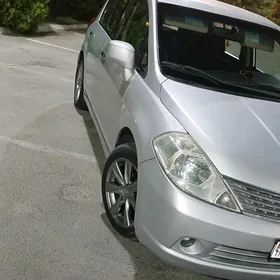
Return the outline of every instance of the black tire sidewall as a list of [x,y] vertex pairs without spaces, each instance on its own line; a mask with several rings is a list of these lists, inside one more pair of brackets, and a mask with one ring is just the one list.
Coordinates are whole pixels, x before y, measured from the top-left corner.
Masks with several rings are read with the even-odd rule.
[[[77,109],[82,110],[87,110],[87,105],[84,99],[84,60],[85,59],[81,58],[77,66],[76,70],[75,79],[74,96],[74,104]],[[81,67],[82,67],[83,75],[83,77],[81,91],[79,98],[76,101],[75,97],[75,94],[77,78],[78,72],[80,68]]]
[[112,216],[108,207],[106,197],[106,191],[105,187],[107,175],[109,169],[113,162],[114,162],[118,159],[123,158],[128,160],[138,169],[137,155],[136,151],[135,146],[134,144],[125,144],[119,146],[113,150],[113,151],[107,159],[103,170],[102,177],[102,197],[105,210],[108,218],[112,226],[113,226],[115,230],[125,237],[131,238],[135,237],[135,231],[134,226],[128,228],[124,228],[119,225]]

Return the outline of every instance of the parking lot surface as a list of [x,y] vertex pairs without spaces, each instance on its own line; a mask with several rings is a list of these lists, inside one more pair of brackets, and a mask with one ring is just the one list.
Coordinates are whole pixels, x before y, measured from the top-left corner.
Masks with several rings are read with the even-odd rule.
[[104,157],[95,128],[88,115],[80,116],[73,107],[73,88],[75,69],[78,52],[83,39],[83,34],[69,33],[62,36],[54,36],[30,38],[0,36],[0,91],[1,95],[0,112],[0,280],[21,279],[72,280],[133,279],[174,280],[178,279],[191,280],[206,280],[211,278],[196,275],[164,265],[139,243],[129,241],[117,235],[109,225],[102,206],[100,188],[100,171],[104,162]]

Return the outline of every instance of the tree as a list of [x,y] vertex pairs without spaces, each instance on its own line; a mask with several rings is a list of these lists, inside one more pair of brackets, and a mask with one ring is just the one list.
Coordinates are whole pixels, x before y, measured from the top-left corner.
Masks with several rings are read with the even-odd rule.
[[101,8],[104,4],[106,0],[50,0],[50,5],[49,3],[50,11],[50,15],[52,18],[61,17],[68,17],[77,19],[83,21],[88,21],[90,20],[98,14]]
[[222,0],[222,2],[225,2],[232,5],[247,9],[248,10],[252,11],[256,11],[257,8],[260,8],[263,3],[263,0]]
[[280,0],[278,0],[275,4],[273,8],[272,17],[277,18],[275,19],[279,19],[280,17]]
[[240,7],[253,12],[257,13],[274,21],[279,24],[280,22],[280,17],[279,13],[280,9],[280,0],[221,0],[219,1],[225,2],[232,5]]

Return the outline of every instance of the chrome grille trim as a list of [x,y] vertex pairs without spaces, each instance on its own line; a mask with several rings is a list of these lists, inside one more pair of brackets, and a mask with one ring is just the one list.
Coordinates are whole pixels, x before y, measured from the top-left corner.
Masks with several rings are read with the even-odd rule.
[[267,258],[268,254],[264,253],[251,251],[243,250],[238,249],[229,247],[221,246],[219,246],[215,248],[216,251],[229,253],[243,256],[259,258]]
[[280,271],[280,262],[269,262],[268,259],[269,253],[258,252],[238,249],[224,246],[218,246],[206,257],[204,259],[211,262],[216,263],[229,265],[254,269],[275,270]]
[[280,194],[275,193],[242,183],[236,181],[231,179],[225,179],[226,182],[230,188],[238,202],[241,209],[244,214],[248,214],[252,216],[252,215],[259,218],[271,220],[278,222],[280,222]]

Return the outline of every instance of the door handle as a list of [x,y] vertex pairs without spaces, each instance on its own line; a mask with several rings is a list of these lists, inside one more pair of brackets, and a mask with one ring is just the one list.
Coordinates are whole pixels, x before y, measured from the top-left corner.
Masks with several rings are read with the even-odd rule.
[[92,32],[94,31],[90,31],[90,35],[93,39],[95,37],[95,33]]
[[104,51],[102,51],[101,54],[101,60],[102,64],[104,64],[106,60],[106,55]]

